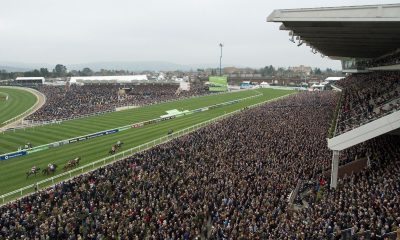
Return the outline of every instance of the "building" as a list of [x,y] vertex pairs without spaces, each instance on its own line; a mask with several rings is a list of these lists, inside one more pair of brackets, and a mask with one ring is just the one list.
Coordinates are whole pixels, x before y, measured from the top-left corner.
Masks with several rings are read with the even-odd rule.
[[45,78],[43,77],[17,77],[14,82],[18,84],[25,85],[31,85],[44,84],[45,82]]
[[[387,4],[385,5],[376,5],[297,9],[285,9],[275,10],[268,16],[267,22],[281,22],[280,30],[289,31],[290,41],[299,47],[310,47],[312,52],[338,60],[342,61],[343,72],[352,73],[366,73],[384,70],[395,70],[400,71],[400,4]],[[336,189],[338,178],[339,156],[341,151],[384,134],[400,133],[400,111],[394,111],[389,114],[365,123],[346,132],[335,135],[327,140],[328,147],[332,150],[331,187]]]
[[309,66],[300,65],[300,66],[291,67],[287,68],[291,71],[292,71],[296,73],[302,73],[300,74],[310,75],[312,71],[312,68]]
[[148,82],[148,80],[147,75],[127,75],[123,76],[94,76],[82,77],[84,76],[78,77],[71,77],[69,81],[71,84],[82,83],[82,84],[89,83],[93,84],[106,83],[121,83],[125,84],[134,83],[143,83]]

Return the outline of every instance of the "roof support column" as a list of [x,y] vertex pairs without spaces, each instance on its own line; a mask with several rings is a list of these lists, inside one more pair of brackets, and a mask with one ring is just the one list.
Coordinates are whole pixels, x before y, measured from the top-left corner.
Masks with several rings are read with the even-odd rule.
[[331,176],[331,181],[330,186],[331,188],[335,188],[337,187],[338,175],[339,159],[339,155],[340,151],[336,150],[333,151],[332,159]]

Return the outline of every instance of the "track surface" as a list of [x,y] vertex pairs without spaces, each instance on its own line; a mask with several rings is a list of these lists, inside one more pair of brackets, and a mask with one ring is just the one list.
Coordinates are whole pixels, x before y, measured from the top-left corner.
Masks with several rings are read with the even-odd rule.
[[30,89],[24,88],[18,88],[0,87],[0,92],[8,96],[8,100],[4,100],[0,101],[0,127],[4,127],[6,121],[15,117],[25,112],[33,106],[39,104],[38,98],[36,96]]
[[[183,105],[185,109],[195,109],[199,107],[206,106],[231,100],[262,93],[264,94],[260,97],[252,98],[239,103],[181,117],[149,125],[135,129],[133,128],[122,132],[77,143],[70,144],[21,157],[4,161],[0,161],[0,194],[3,194],[47,178],[40,173],[36,177],[32,177],[27,180],[25,177],[25,172],[35,165],[43,169],[49,163],[56,163],[59,167],[56,174],[62,173],[61,167],[69,160],[79,155],[82,156],[81,165],[87,164],[107,156],[111,146],[120,140],[125,143],[122,150],[134,147],[166,135],[169,129],[176,131],[216,117],[235,110],[241,109],[247,106],[292,93],[291,91],[264,89],[260,89],[259,92],[253,91],[247,91],[233,94],[228,94],[196,98],[170,103],[160,104],[121,112],[106,114],[106,115],[72,121],[66,125],[48,126],[53,137],[46,142],[51,142],[56,138],[65,139],[65,129],[71,127],[70,124],[77,125],[76,128],[71,128],[71,134],[75,136],[83,135],[82,131],[92,133],[93,129],[89,131],[87,128],[92,127],[99,130],[109,129],[113,126],[120,126],[132,121],[138,122],[163,115],[165,110],[176,109],[181,109]],[[33,140],[40,136],[43,138],[48,134],[46,127],[35,130],[29,130],[24,134]],[[10,134],[7,138],[18,140],[23,131],[20,133]],[[0,139],[3,143],[3,135],[0,135]],[[92,126],[99,122],[99,126]]]

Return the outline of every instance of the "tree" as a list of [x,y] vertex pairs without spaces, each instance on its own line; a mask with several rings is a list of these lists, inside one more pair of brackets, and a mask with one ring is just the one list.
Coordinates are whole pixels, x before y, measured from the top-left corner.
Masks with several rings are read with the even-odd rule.
[[81,72],[82,76],[92,76],[93,75],[93,71],[89,68],[83,68]]
[[61,64],[57,64],[53,70],[53,73],[55,77],[62,77],[66,76],[67,72],[67,68],[63,65]]
[[322,73],[321,69],[319,68],[314,68],[314,71],[313,71],[315,75],[321,75]]
[[325,72],[330,74],[334,72],[331,68],[327,68],[326,70],[327,71]]
[[50,75],[50,74],[47,68],[40,68],[40,75],[43,77],[49,77]]
[[27,71],[23,73],[24,77],[40,77],[41,75],[40,71],[36,69],[32,71]]

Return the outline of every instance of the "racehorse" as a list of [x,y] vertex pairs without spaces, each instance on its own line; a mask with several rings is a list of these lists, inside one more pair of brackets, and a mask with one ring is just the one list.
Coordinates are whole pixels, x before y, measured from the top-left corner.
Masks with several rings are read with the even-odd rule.
[[113,145],[111,149],[108,153],[111,155],[115,154],[117,150],[118,150],[123,147],[121,146],[125,143],[121,142],[116,143],[118,144]]
[[45,175],[49,175],[50,173],[54,174],[55,170],[56,172],[57,166],[56,164],[52,164],[53,166],[53,168],[48,167],[42,170],[42,173]]
[[70,169],[71,168],[75,167],[79,165],[79,160],[80,162],[81,157],[76,157],[75,159],[71,160],[68,161],[66,165],[65,165],[63,169],[66,170]]
[[40,168],[36,168],[35,170],[31,169],[30,171],[26,172],[26,178],[27,178],[31,175],[35,175],[36,178],[36,173],[39,172]]

